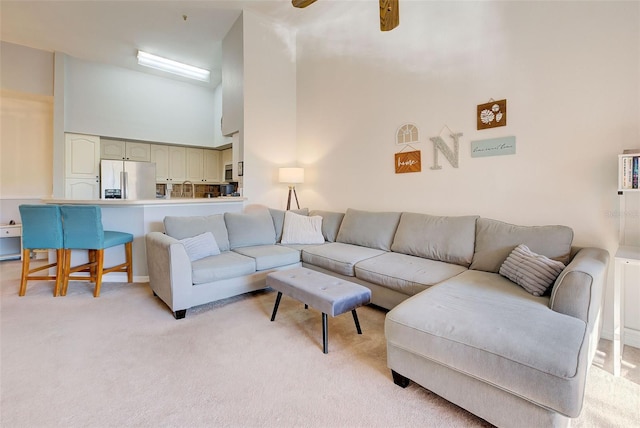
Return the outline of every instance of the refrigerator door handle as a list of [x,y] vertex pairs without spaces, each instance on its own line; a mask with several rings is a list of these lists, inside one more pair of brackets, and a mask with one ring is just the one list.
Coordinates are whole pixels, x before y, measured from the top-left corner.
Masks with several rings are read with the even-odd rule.
[[122,199],[128,199],[128,173],[125,171],[121,171],[120,174],[120,178],[122,194]]

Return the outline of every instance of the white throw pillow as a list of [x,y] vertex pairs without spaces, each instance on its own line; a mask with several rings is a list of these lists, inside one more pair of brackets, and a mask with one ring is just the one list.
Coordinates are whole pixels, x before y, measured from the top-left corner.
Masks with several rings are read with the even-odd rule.
[[284,221],[283,231],[281,241],[282,244],[321,244],[325,242],[322,232],[322,216],[307,216],[296,214],[290,211],[286,211]]
[[195,261],[209,256],[216,255],[221,253],[218,245],[212,233],[210,232],[205,232],[205,233],[192,237],[179,240],[184,246],[188,256],[191,261]]
[[499,273],[522,287],[530,293],[536,296],[540,296],[544,294],[548,287],[552,285],[565,267],[563,263],[552,260],[544,256],[533,253],[525,244],[520,244],[514,249],[500,267]]

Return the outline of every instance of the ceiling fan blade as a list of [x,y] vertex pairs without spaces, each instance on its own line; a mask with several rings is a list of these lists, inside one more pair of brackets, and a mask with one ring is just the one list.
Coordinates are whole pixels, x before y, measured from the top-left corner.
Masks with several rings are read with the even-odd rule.
[[304,8],[310,5],[316,1],[317,0],[292,0],[292,5],[297,8]]
[[389,31],[395,29],[399,24],[399,0],[379,0],[380,10],[380,27],[381,31]]

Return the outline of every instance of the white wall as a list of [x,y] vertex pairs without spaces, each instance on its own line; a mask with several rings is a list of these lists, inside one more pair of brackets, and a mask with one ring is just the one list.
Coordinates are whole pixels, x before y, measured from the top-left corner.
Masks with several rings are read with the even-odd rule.
[[48,96],[53,96],[53,54],[48,52],[2,41],[0,41],[0,84],[3,89],[24,93]]
[[222,107],[222,83],[215,88],[214,93],[214,116],[212,121],[214,128],[214,142],[213,146],[216,147],[224,146],[232,143],[231,138],[223,135],[221,129]]
[[244,20],[242,15],[239,16],[223,40],[222,45],[222,104],[223,108],[222,121],[222,134],[228,136],[238,132],[242,129],[243,123],[244,93],[244,65],[243,26]]
[[[374,210],[398,210],[450,215],[476,214],[522,225],[565,224],[575,229],[575,245],[604,247],[614,254],[618,240],[617,154],[626,148],[640,146],[639,111],[639,3],[629,2],[402,2],[400,27],[382,34],[377,27],[377,10],[364,10],[299,30],[297,37],[297,122],[298,158],[306,169],[306,181],[298,190],[305,207],[341,210],[352,207]],[[422,153],[422,173],[394,174],[394,154],[402,148],[394,144],[397,127],[408,122],[418,125],[422,143],[412,145]],[[441,170],[432,171],[433,145],[427,138],[441,135],[449,145],[446,128],[463,133],[460,142],[460,166],[456,170],[440,155]],[[490,130],[476,131],[476,105],[491,100],[508,99],[508,126]],[[471,159],[470,141],[503,136],[517,137],[516,155]],[[640,329],[637,300],[630,301],[627,322]],[[605,331],[610,331],[611,289],[607,291]],[[638,212],[628,211],[629,221],[638,221]]]
[[52,53],[0,41],[0,223],[7,223],[11,220],[19,221],[18,205],[25,203],[36,203],[40,198],[52,196],[52,174],[53,162],[52,158],[53,94],[53,57]]
[[65,131],[112,137],[207,147],[213,147],[215,142],[214,123],[214,90],[180,81],[109,65],[92,62],[67,56],[65,72]]
[[284,209],[286,205],[287,187],[278,183],[278,166],[296,166],[296,72],[295,33],[268,20],[255,13],[245,10],[243,14],[244,38],[244,131],[241,135],[244,164],[244,175],[243,180],[244,196],[248,197],[249,203],[265,204],[271,207]]

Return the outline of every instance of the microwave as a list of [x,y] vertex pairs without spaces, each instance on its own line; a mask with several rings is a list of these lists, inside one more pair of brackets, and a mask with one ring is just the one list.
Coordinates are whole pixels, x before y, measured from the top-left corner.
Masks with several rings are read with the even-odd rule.
[[233,177],[232,164],[226,164],[224,167],[224,180],[227,181],[232,181],[233,179]]

